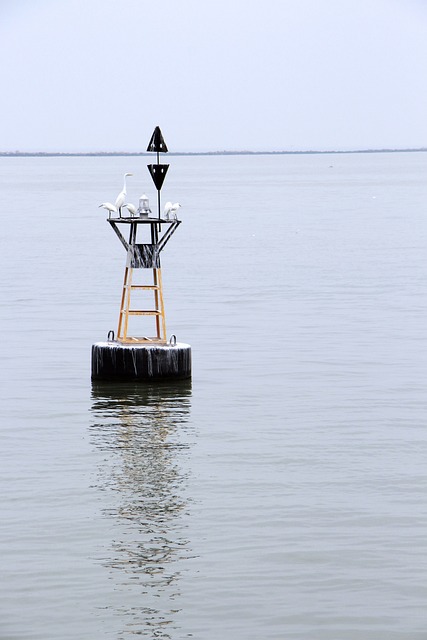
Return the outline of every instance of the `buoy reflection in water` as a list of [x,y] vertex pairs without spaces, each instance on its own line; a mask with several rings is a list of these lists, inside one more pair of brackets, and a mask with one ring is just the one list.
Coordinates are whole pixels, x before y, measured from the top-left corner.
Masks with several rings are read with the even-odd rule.
[[[109,571],[118,597],[114,605],[116,612],[123,620],[123,636],[134,634],[167,638],[176,626],[176,615],[179,610],[179,577],[191,552],[186,534],[187,511],[185,462],[194,436],[187,430],[191,399],[191,382],[185,381],[174,385],[115,384],[111,383],[92,384],[92,409],[91,442],[103,454],[94,489],[102,493],[102,515],[111,521],[111,547],[102,550],[102,563]],[[120,598],[120,594],[126,593],[126,598]]]

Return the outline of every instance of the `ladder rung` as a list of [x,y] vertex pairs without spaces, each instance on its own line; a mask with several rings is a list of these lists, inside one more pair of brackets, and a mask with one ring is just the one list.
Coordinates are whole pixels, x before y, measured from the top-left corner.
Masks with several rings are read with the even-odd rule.
[[131,315],[149,315],[160,316],[163,314],[159,311],[151,310],[129,310],[127,311],[125,310],[120,313],[127,315],[125,314]]
[[129,289],[149,290],[160,290],[160,287],[156,285],[126,285],[123,287]]

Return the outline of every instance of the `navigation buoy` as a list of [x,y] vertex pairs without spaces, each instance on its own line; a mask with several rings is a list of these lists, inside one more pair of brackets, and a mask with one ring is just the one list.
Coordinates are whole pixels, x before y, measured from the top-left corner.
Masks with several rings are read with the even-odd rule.
[[[92,380],[127,381],[156,381],[191,378],[191,348],[188,344],[177,342],[175,334],[167,339],[160,257],[161,252],[181,222],[178,218],[161,217],[160,208],[160,191],[169,165],[159,164],[159,153],[168,151],[159,127],[156,127],[146,151],[157,151],[157,165],[149,164],[148,168],[158,192],[158,217],[151,217],[147,196],[141,196],[139,209],[126,205],[130,216],[126,218],[118,212],[109,211],[108,222],[119,238],[127,253],[117,332],[109,331],[107,341],[92,344]],[[147,336],[148,328],[144,326],[143,335],[133,336],[134,329],[129,325],[133,318],[144,321],[154,320],[155,332]],[[135,308],[135,298],[152,294],[148,309],[146,301],[140,300]],[[127,240],[120,229],[128,231]]]

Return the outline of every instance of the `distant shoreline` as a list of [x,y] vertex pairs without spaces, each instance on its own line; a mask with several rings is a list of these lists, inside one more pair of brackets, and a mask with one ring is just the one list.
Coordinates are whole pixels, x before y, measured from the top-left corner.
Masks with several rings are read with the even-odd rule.
[[[331,150],[283,151],[217,151],[183,152],[169,152],[169,155],[178,156],[210,156],[263,155],[305,155],[350,154],[398,153],[427,152],[427,147],[420,148],[384,149],[335,150]],[[99,152],[25,152],[18,151],[12,152],[0,152],[0,157],[111,157],[142,156],[153,157],[153,154],[148,152],[127,152],[123,151]]]

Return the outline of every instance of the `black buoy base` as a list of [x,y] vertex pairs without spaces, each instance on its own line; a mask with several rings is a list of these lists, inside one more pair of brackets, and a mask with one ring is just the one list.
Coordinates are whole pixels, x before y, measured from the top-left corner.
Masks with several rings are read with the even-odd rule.
[[92,345],[92,364],[91,368],[93,380],[120,381],[139,381],[143,382],[168,381],[182,379],[187,379],[191,377],[191,345],[181,343],[161,345],[157,344],[123,344],[113,341],[99,342]]

